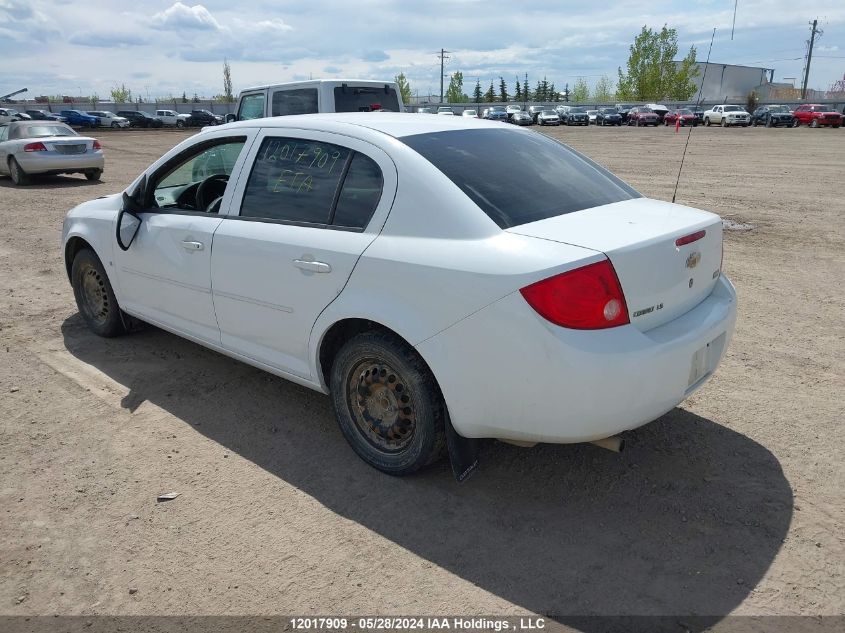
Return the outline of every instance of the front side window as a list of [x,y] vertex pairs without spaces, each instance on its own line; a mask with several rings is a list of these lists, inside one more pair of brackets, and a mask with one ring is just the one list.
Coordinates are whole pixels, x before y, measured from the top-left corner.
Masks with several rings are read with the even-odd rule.
[[281,90],[274,93],[272,99],[272,108],[271,112],[272,116],[278,116],[302,114],[318,113],[318,98],[316,89],[293,89],[291,90]]
[[604,169],[568,147],[541,134],[511,130],[485,130],[455,130],[406,136],[399,139],[434,165],[459,188],[502,229],[585,209],[639,197],[639,193]]
[[262,93],[256,94],[246,95],[242,98],[238,114],[238,120],[250,120],[258,118],[263,118],[265,115],[265,95]]
[[209,206],[223,195],[229,178],[246,141],[245,137],[215,140],[211,145],[204,144],[188,155],[181,155],[166,165],[155,177],[153,188],[153,206],[195,211],[210,211]]

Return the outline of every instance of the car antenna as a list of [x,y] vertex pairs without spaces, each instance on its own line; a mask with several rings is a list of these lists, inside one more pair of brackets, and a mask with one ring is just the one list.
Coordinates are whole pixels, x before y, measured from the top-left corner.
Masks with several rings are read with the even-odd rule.
[[[684,165],[685,157],[690,140],[692,130],[694,126],[690,125],[680,164],[672,199],[672,203],[675,203],[678,188],[682,170]],[[716,28],[714,27],[709,48],[704,70],[699,88],[698,95],[696,99],[696,105],[700,104],[703,87],[709,63],[710,55],[712,51],[713,42],[715,37]]]

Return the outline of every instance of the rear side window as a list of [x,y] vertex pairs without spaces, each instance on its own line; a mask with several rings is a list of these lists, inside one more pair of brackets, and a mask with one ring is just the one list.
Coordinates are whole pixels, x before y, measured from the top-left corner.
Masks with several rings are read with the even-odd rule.
[[312,224],[328,224],[340,181],[352,150],[331,144],[309,140],[271,137],[264,140],[260,148],[244,194],[240,216]]
[[246,95],[242,98],[238,114],[238,120],[248,120],[265,117],[265,95],[262,93],[256,94]]
[[346,85],[334,88],[335,112],[351,112],[381,110],[386,110],[396,112],[400,110],[398,98],[395,90],[389,87],[386,91],[384,87],[358,87]]
[[278,116],[302,114],[318,113],[318,98],[316,89],[293,89],[273,92],[271,116]]
[[381,169],[374,161],[357,152],[353,157],[343,183],[342,189],[338,198],[333,218],[331,223],[338,226],[363,229],[367,224],[379,202],[383,187],[383,179]]
[[566,146],[536,132],[507,129],[494,129],[437,132],[407,136],[399,139],[424,157],[442,172],[491,218],[502,229],[598,206],[640,197],[635,190],[595,163]]

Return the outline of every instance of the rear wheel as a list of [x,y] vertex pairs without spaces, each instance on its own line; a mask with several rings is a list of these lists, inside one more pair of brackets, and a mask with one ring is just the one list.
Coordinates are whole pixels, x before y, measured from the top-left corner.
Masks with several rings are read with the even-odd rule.
[[86,178],[90,181],[99,181],[102,174],[102,170],[97,169],[91,171],[85,172]]
[[10,157],[8,163],[10,175],[14,184],[21,186],[29,184],[30,178],[20,166],[14,157]]
[[110,283],[102,264],[96,254],[87,247],[77,253],[72,264],[71,281],[79,312],[89,329],[96,334],[103,337],[114,337],[126,331],[119,307]]
[[373,331],[359,334],[348,341],[337,354],[331,369],[331,393],[336,416],[343,435],[358,455],[371,466],[391,475],[408,475],[442,457],[445,445],[445,427],[446,409],[441,392],[431,372],[413,348],[391,333]]

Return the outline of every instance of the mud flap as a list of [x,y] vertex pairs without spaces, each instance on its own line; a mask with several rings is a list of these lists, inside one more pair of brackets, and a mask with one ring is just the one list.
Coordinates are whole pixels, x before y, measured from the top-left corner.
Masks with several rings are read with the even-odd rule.
[[457,482],[463,482],[474,472],[478,465],[478,457],[480,440],[473,438],[466,438],[458,434],[452,425],[450,420],[447,415],[445,427],[447,450],[453,473]]

